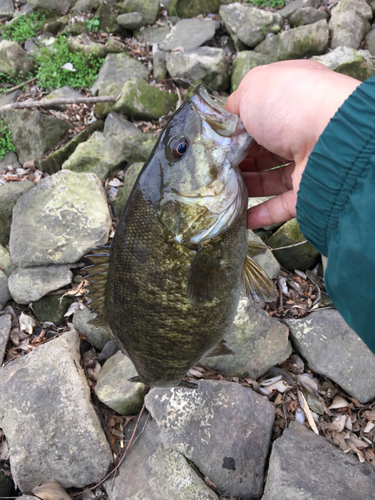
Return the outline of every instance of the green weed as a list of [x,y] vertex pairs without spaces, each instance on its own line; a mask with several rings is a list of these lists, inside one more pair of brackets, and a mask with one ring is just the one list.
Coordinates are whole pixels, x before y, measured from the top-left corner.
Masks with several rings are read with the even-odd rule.
[[15,147],[12,141],[11,134],[5,122],[5,120],[1,120],[0,123],[1,128],[0,129],[0,160],[10,151],[16,151]]
[[6,40],[10,40],[19,42],[23,43],[28,38],[33,38],[40,29],[45,17],[43,16],[40,17],[38,13],[32,13],[29,15],[19,15],[15,20],[10,23],[3,25],[1,29],[2,31],[2,38]]
[[100,23],[98,16],[95,16],[91,19],[86,19],[85,21],[86,25],[90,32],[91,31],[98,31]]
[[279,7],[283,7],[286,1],[282,0],[246,0],[246,2],[254,6],[259,7],[270,7],[274,8]]
[[[32,73],[28,73],[28,74],[25,78],[23,75],[23,71],[21,70],[16,78],[12,78],[7,75],[3,73],[0,73],[0,83],[4,83],[8,84],[12,87],[20,85],[25,81],[29,80],[29,79],[33,78],[33,74]],[[10,87],[6,86],[4,87],[0,87],[0,94],[2,94],[6,92],[9,88]],[[24,88],[21,89],[24,90]]]
[[[90,88],[97,77],[100,68],[104,61],[103,59],[92,56],[84,57],[82,53],[74,53],[70,52],[66,44],[66,38],[63,36],[57,38],[53,44],[43,48],[40,52],[35,55],[35,64],[38,69],[36,74],[39,84],[43,87],[48,89],[53,88],[59,88],[63,86],[76,87],[85,87]],[[75,71],[71,71],[61,67],[67,63],[71,63]]]

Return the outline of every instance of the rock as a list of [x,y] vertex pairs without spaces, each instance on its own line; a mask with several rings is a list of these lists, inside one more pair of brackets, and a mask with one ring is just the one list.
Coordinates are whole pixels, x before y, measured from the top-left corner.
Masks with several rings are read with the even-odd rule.
[[102,350],[99,355],[99,361],[102,366],[109,358],[113,356],[119,351],[119,347],[116,340],[112,340],[108,341],[104,346]]
[[20,197],[36,185],[30,180],[25,180],[21,182],[9,182],[1,186],[0,187],[0,243],[3,245],[8,245],[12,219],[13,208]]
[[[280,270],[280,265],[274,256],[271,250],[265,244],[265,252],[257,255],[253,257],[253,260],[259,264],[264,270],[270,279],[274,279],[278,274]],[[258,243],[263,244],[262,239],[256,235],[253,231],[249,230],[247,231],[248,237],[248,242],[254,241]]]
[[113,53],[119,53],[123,50],[116,44],[108,43],[105,45],[98,43],[92,41],[88,34],[83,33],[77,36],[69,36],[66,43],[68,47],[71,52],[75,53],[79,52],[83,54],[83,55],[89,64],[91,58],[105,58],[108,54]]
[[[305,270],[315,264],[319,256],[319,252],[314,249],[310,243],[306,242],[305,244],[300,245],[281,250],[274,250],[274,255],[280,264],[287,269],[292,270],[296,269]],[[277,248],[296,244],[305,240],[304,236],[299,229],[298,223],[296,219],[292,219],[281,226],[267,241],[268,246],[272,248]]]
[[97,245],[106,244],[111,226],[111,220],[106,199],[106,195],[100,180],[93,174],[77,173],[66,170],[61,170],[55,174],[40,181],[36,187],[19,198],[13,212],[13,217],[10,240],[10,253],[15,264],[25,267],[39,265],[74,263],[92,248]]
[[367,44],[368,51],[373,55],[375,55],[375,29],[372,29],[366,36],[365,40]]
[[116,112],[112,112],[108,114],[108,115],[105,121],[104,132],[105,135],[112,134],[116,135],[125,133],[128,137],[136,135],[141,136],[143,132],[138,128],[131,122],[117,113]]
[[192,49],[199,47],[214,37],[216,29],[215,22],[211,20],[193,19],[183,19],[176,24],[160,44],[160,49],[165,50],[171,50],[182,46],[185,50]]
[[160,0],[124,0],[120,5],[119,3],[121,13],[129,13],[136,12],[141,13],[143,17],[146,24],[154,24],[159,16],[160,10]]
[[0,493],[1,497],[7,497],[14,493],[15,492],[14,488],[14,484],[12,479],[11,477],[6,475],[1,469],[0,471]]
[[1,111],[1,117],[5,119],[7,126],[11,133],[12,141],[16,148],[16,152],[20,162],[22,164],[26,161],[34,159],[39,159],[48,151],[65,137],[66,132],[70,129],[71,125],[64,121],[54,117],[49,116],[38,111],[10,109]]
[[219,11],[220,5],[225,4],[229,4],[233,2],[233,0],[191,0],[188,2],[185,0],[171,0],[168,7],[168,13],[172,16],[176,15],[181,18],[188,18],[197,16],[200,14],[204,14],[215,13]]
[[178,99],[177,94],[172,94],[166,91],[161,90],[151,84],[147,84],[144,80],[130,80],[122,87],[122,94],[118,100],[113,106],[113,110],[117,112],[123,112],[129,118],[136,120],[156,120],[169,113],[170,111],[175,109]]
[[103,329],[90,324],[89,322],[95,318],[98,315],[88,309],[84,309],[75,311],[73,318],[73,324],[75,329],[79,332],[83,334],[88,340],[96,349],[100,350],[110,341],[114,339],[111,334]]
[[296,421],[292,421],[284,432],[283,436],[275,441],[272,448],[267,479],[262,500],[272,500],[302,498],[314,500],[325,500],[329,498],[333,500],[367,500],[372,497],[375,485],[375,472],[368,463],[359,463],[358,458],[349,454],[345,454],[327,441],[323,436],[319,436]]
[[0,367],[2,364],[7,344],[9,337],[9,336],[11,329],[11,316],[10,314],[6,314],[2,316],[0,316]]
[[144,39],[147,44],[151,44],[155,43],[159,44],[163,41],[166,36],[170,31],[170,27],[166,21],[165,22],[161,21],[163,25],[155,27],[146,27],[134,32],[133,36],[137,38],[141,43]]
[[290,24],[292,28],[304,25],[311,24],[321,20],[327,20],[327,22],[329,18],[329,14],[327,12],[316,9],[312,7],[304,7],[294,12],[294,13],[290,18]]
[[95,392],[100,401],[101,401],[121,415],[136,415],[141,409],[143,404],[146,387],[143,383],[129,381],[130,377],[138,376],[132,361],[119,351],[105,362],[98,376]]
[[70,24],[64,28],[64,32],[65,34],[69,34],[73,36],[77,36],[82,34],[85,33],[89,33],[89,29],[87,25],[84,21],[75,21]]
[[[72,99],[81,98],[82,94],[78,91],[67,86],[64,86],[58,89],[57,89],[46,96],[45,95],[45,99],[68,98]],[[62,111],[67,109],[71,109],[69,105],[62,105],[58,106],[50,107],[49,109],[61,110]]]
[[266,38],[266,35],[270,33],[276,33],[280,31],[283,25],[283,19],[279,14],[252,7],[245,4],[235,3],[228,5],[222,5],[219,12],[222,18],[226,28],[233,40],[237,49],[242,50],[246,47],[254,48],[259,43]]
[[[165,449],[160,442],[160,432],[155,422],[150,419],[147,424],[146,418],[141,418],[139,425],[142,430],[146,424],[144,432],[127,453],[126,463],[121,464],[117,477],[104,482],[104,487],[110,500],[131,500],[140,499],[144,500],[167,499],[190,500],[217,500],[217,496],[205,483],[183,455],[171,449]],[[130,439],[130,435],[126,431],[132,430],[131,424],[125,429],[126,439]]]
[[122,27],[130,31],[133,31],[138,29],[146,24],[145,20],[142,14],[138,12],[129,12],[131,13],[123,14],[119,15],[116,19],[117,23]]
[[21,90],[17,90],[8,94],[3,94],[0,98],[0,107],[4,106],[13,102],[17,100],[18,96],[23,92]]
[[60,326],[63,322],[65,320],[64,315],[73,301],[70,297],[65,297],[57,295],[51,296],[46,296],[33,303],[32,309],[38,321],[43,322],[53,322],[56,326]]
[[0,310],[2,310],[5,306],[8,301],[12,298],[9,289],[8,277],[4,272],[0,270]]
[[305,318],[294,320],[285,320],[290,329],[291,339],[297,350],[307,361],[313,371],[327,377],[335,382],[343,389],[364,404],[375,397],[375,387],[373,382],[375,375],[375,356],[358,336],[345,322],[337,310],[319,310]]
[[99,420],[90,400],[90,390],[84,373],[80,365],[78,332],[70,331],[50,342],[35,349],[26,356],[16,359],[1,369],[0,386],[0,425],[6,435],[10,450],[10,461],[13,479],[21,491],[30,491],[37,485],[51,478],[57,480],[63,488],[75,487],[80,488],[88,484],[95,483],[103,478],[112,462],[112,454]]
[[30,55],[16,42],[6,40],[2,40],[0,44],[0,72],[11,78],[17,78],[20,74],[20,73],[26,77],[34,68],[34,63]]
[[105,125],[101,120],[97,120],[89,125],[75,136],[63,146],[53,152],[45,158],[36,161],[35,163],[38,169],[51,175],[59,171],[64,163],[74,152],[79,144],[88,140],[89,136],[96,131],[101,131]]
[[[99,7],[96,12],[99,19],[99,30],[102,32],[112,33],[116,33],[124,30],[118,25],[116,19],[118,14],[110,8],[112,7],[106,2],[99,2]],[[122,34],[126,35],[126,32]]]
[[122,87],[127,81],[135,78],[140,79],[146,79],[147,75],[147,69],[142,63],[124,54],[108,54],[99,72],[98,77],[94,83],[92,89],[92,95],[112,95],[107,93],[107,87],[114,84],[118,92],[114,91],[114,95],[118,95]]
[[68,285],[70,285],[73,276],[68,267],[63,265],[55,266],[38,266],[26,268],[18,268],[9,276],[8,283],[11,296],[18,304],[28,304],[31,302],[37,301],[48,293]]
[[5,17],[9,19],[13,18],[14,10],[14,5],[12,0],[1,0],[0,3],[0,17]]
[[75,4],[72,9],[75,12],[86,12],[90,11],[91,8],[97,10],[100,4],[100,0],[78,0]]
[[328,25],[324,19],[313,24],[292,29],[266,39],[254,48],[255,52],[269,55],[275,61],[302,58],[325,53],[327,51],[328,37],[329,36]]
[[5,154],[3,158],[0,161],[0,173],[4,172],[8,166],[11,166],[14,170],[21,167],[20,163],[18,161],[17,156],[14,151],[9,151],[9,152]]
[[348,47],[337,47],[337,48],[321,56],[318,56],[311,58],[317,61],[340,73],[347,75],[362,81],[366,80],[375,74],[375,66],[371,54],[368,50],[358,50]]
[[305,7],[311,7],[316,8],[320,2],[317,0],[294,0],[289,3],[283,8],[277,11],[278,13],[279,14],[285,18],[289,18],[298,10]]
[[59,11],[59,12],[69,8],[78,0],[28,0],[28,3],[37,10],[43,9],[47,9]]
[[63,30],[66,26],[68,26],[70,19],[70,15],[65,15],[67,16],[59,16],[47,19],[44,21],[40,29],[41,33],[48,33],[56,36],[59,32]]
[[365,35],[371,28],[369,21],[372,19],[372,11],[370,7],[367,3],[360,0],[342,0],[331,9],[331,18],[329,22],[329,30],[331,38],[331,48],[334,49],[340,46],[350,47],[354,49],[358,49]]
[[150,391],[145,399],[146,406],[155,420],[161,432],[161,441],[166,448],[177,451],[193,462],[203,476],[208,478],[216,484],[221,495],[245,498],[258,498],[262,492],[264,468],[270,444],[271,431],[274,418],[274,408],[267,399],[237,384],[228,382],[200,381],[197,390],[187,390],[183,388],[173,388],[169,389],[155,388]]
[[126,169],[124,177],[124,185],[118,189],[117,195],[112,205],[115,215],[119,217],[123,210],[128,199],[134,184],[143,166],[144,162],[137,162],[132,164]]
[[157,50],[153,55],[153,75],[154,79],[157,83],[166,79],[167,77],[166,57],[166,53],[165,51]]
[[238,52],[234,61],[232,70],[231,79],[231,90],[234,91],[237,89],[244,76],[252,69],[257,66],[268,64],[272,62],[272,57],[263,54],[259,54],[253,51],[241,51],[243,52]]
[[288,339],[288,328],[277,320],[271,317],[264,311],[258,308],[250,299],[242,297],[239,303],[236,316],[230,332],[225,338],[227,346],[234,351],[234,355],[224,355],[205,358],[202,362],[203,365],[216,369],[228,375],[246,376],[255,379],[266,373],[268,369],[282,362],[289,357],[292,351],[291,345]]
[[5,273],[7,277],[8,276],[13,272],[16,267],[16,266],[12,260],[9,252],[1,244],[0,246],[0,267],[4,272]]
[[200,79],[209,89],[218,90],[225,90],[229,87],[228,65],[228,61],[223,49],[208,47],[203,47],[193,50],[187,50],[183,52],[171,52],[166,54],[166,62],[168,71],[176,83],[186,86],[190,82],[195,82]]

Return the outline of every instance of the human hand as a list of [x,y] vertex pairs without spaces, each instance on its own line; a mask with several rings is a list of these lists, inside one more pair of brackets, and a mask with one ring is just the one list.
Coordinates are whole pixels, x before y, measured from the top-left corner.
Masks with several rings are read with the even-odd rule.
[[[296,216],[297,191],[310,154],[321,134],[337,110],[361,82],[348,76],[337,73],[316,61],[308,60],[293,60],[279,62],[254,68],[243,79],[238,88],[228,99],[226,109],[240,117],[250,135],[255,139],[256,143],[251,149],[248,156],[241,165],[249,196],[275,196],[265,202],[251,209],[248,214],[248,228],[255,228],[286,221]],[[288,165],[272,170],[268,169],[287,163]]]

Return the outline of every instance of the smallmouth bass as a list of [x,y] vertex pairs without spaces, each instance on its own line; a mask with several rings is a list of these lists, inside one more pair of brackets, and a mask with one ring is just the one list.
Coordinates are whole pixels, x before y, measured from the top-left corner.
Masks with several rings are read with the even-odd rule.
[[247,190],[238,166],[246,156],[253,142],[239,118],[227,112],[211,99],[203,86],[198,86],[193,95],[173,114],[161,133],[155,146],[137,179],[121,216],[111,247],[102,247],[87,256],[93,261],[95,266],[90,277],[90,293],[99,314],[92,323],[108,330],[113,334],[123,352],[133,361],[139,377],[134,378],[150,386],[169,387],[184,384],[182,379],[191,368],[207,355],[231,354],[223,339],[228,332],[234,319],[239,300],[241,285],[255,298],[270,301],[276,298],[275,286],[251,257],[265,249],[263,245],[253,244],[248,248],[246,228]]

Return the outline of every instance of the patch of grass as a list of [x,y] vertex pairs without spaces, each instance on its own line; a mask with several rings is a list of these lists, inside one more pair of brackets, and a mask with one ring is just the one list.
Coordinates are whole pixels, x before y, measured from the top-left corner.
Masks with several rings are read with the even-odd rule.
[[[17,86],[30,79],[34,77],[32,73],[27,73],[29,74],[25,77],[24,78],[23,71],[21,70],[16,78],[12,78],[7,75],[3,73],[0,73],[0,83],[5,83],[11,85],[12,87]],[[10,87],[1,87],[0,90],[0,94],[2,94],[6,92],[9,88]],[[24,88],[21,90],[25,90]]]
[[5,122],[5,120],[1,120],[0,123],[0,160],[10,151],[16,151],[15,147],[12,141],[11,134]]
[[95,16],[91,19],[86,19],[85,21],[86,25],[90,32],[91,31],[98,31],[99,29],[100,22],[98,16]]
[[246,2],[253,6],[260,7],[270,7],[274,8],[279,7],[283,7],[286,1],[282,0],[246,0]]
[[[38,69],[36,74],[39,84],[46,89],[59,88],[63,86],[78,87],[85,87],[90,88],[93,84],[104,61],[104,59],[91,56],[85,58],[82,53],[74,53],[70,52],[66,44],[66,38],[62,36],[57,38],[53,44],[43,48],[40,52],[35,55],[35,64]],[[71,63],[73,67],[76,71],[70,71],[61,67],[67,63]]]
[[2,38],[6,40],[16,41],[23,43],[28,38],[33,38],[40,29],[45,17],[41,16],[37,13],[32,13],[29,15],[19,15],[15,20],[10,23],[3,25],[1,29],[2,31]]

